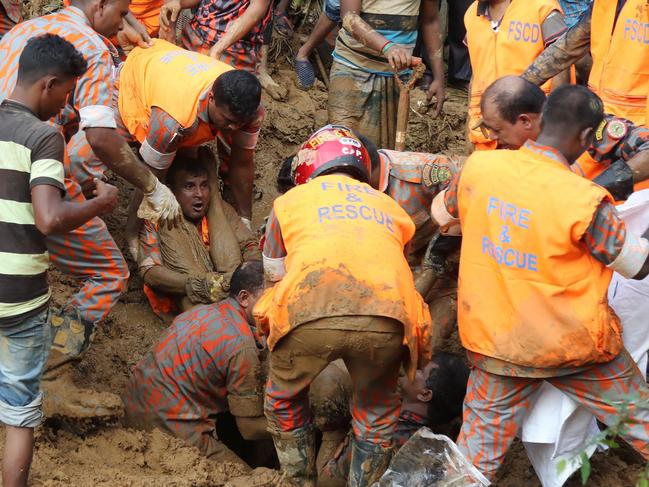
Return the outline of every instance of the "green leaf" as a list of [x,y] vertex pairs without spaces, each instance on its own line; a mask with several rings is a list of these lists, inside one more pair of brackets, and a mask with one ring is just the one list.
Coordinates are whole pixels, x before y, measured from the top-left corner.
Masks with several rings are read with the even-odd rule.
[[636,487],[649,487],[649,480],[645,477],[646,478],[642,478],[637,482]]
[[586,484],[590,476],[591,471],[591,467],[590,460],[588,456],[585,452],[581,452],[580,456],[582,463],[580,471],[581,473],[581,477],[582,485]]
[[561,459],[557,466],[557,473],[560,474],[566,469],[567,465],[567,461],[565,459]]

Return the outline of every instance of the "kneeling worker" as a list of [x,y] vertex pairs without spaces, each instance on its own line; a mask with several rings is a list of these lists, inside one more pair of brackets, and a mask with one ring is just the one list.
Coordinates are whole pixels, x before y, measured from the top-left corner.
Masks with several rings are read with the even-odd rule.
[[150,428],[156,427],[197,447],[204,455],[222,461],[241,462],[240,458],[218,439],[215,432],[217,414],[229,411],[235,418],[237,426],[244,439],[252,440],[267,437],[262,398],[258,378],[260,362],[258,349],[261,345],[253,326],[252,309],[263,290],[263,274],[261,261],[243,263],[233,274],[228,298],[220,302],[199,307],[180,315],[150,352],[138,363],[123,397],[126,423],[131,426]]
[[184,220],[178,228],[159,227],[149,221],[145,221],[140,233],[139,269],[145,283],[145,292],[154,311],[162,317],[180,310],[185,311],[197,304],[208,304],[226,298],[231,274],[240,262],[261,258],[256,237],[241,220],[234,209],[220,198],[216,168],[213,164],[205,164],[199,160],[177,157],[167,175],[167,182],[182,209]]
[[607,293],[613,270],[628,278],[641,279],[649,274],[649,240],[628,232],[616,211],[610,194],[603,188],[571,171],[570,164],[588,147],[604,117],[602,100],[582,86],[562,86],[550,95],[542,112],[540,136],[517,150],[482,151],[471,154],[459,176],[432,203],[433,216],[443,229],[460,226],[463,236],[460,264],[458,321],[461,341],[473,366],[465,400],[464,421],[458,444],[484,475],[493,479],[531,404],[529,400],[545,380],[591,411],[602,422],[609,425],[619,414],[611,402],[634,398],[628,408],[630,424],[621,435],[645,457],[649,459],[648,410],[638,405],[649,399],[649,387],[627,351],[623,347],[619,319],[608,305]]
[[412,381],[418,364],[430,361],[430,314],[417,290],[403,250],[415,232],[414,224],[394,200],[369,186],[371,166],[367,150],[348,128],[337,126],[328,126],[313,134],[298,153],[291,172],[295,187],[275,200],[267,227],[263,255],[265,277],[276,283],[258,302],[254,315],[267,335],[271,356],[265,410],[282,469],[288,476],[308,485],[315,485],[315,436],[306,395],[313,380],[332,360],[343,359],[351,375],[353,394],[351,409],[354,438],[350,474],[352,485],[365,486],[378,479],[388,465],[392,451],[392,441],[400,410],[397,382],[402,361]]

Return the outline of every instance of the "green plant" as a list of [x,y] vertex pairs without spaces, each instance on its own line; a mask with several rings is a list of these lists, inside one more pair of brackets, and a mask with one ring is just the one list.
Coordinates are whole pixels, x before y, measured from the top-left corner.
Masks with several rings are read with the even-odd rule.
[[[639,409],[649,409],[649,399],[637,397],[628,397],[615,404],[610,403],[616,410],[614,421],[597,435],[592,438],[579,454],[568,460],[562,460],[557,467],[560,474],[569,464],[580,463],[580,472],[582,485],[586,485],[590,477],[591,471],[591,465],[589,455],[585,452],[591,445],[603,446],[613,449],[621,447],[615,439],[627,433],[629,426],[634,423],[631,419],[630,414],[632,408]],[[636,487],[649,487],[649,462],[647,462],[636,483]]]

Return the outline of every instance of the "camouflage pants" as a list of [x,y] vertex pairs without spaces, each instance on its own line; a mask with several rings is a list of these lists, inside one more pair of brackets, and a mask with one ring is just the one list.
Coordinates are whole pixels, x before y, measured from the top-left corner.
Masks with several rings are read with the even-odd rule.
[[[486,477],[493,479],[521,425],[525,412],[530,408],[533,395],[546,380],[587,409],[604,424],[611,424],[618,413],[615,407],[624,399],[633,399],[629,411],[630,423],[623,437],[645,458],[649,458],[649,409],[646,405],[649,400],[649,389],[642,375],[628,352],[624,350],[616,358],[607,363],[599,364],[574,374],[544,379],[499,376],[477,368],[473,369],[470,376],[464,406],[464,423],[457,443],[462,451]],[[646,402],[644,407],[634,405],[639,400]]]

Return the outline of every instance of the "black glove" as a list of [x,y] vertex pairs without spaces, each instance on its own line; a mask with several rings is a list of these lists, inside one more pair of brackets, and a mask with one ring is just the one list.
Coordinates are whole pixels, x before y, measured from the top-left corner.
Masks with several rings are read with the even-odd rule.
[[616,201],[622,201],[627,199],[634,191],[633,178],[633,172],[624,160],[620,159],[613,163],[603,172],[592,181],[608,190]]

